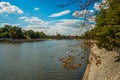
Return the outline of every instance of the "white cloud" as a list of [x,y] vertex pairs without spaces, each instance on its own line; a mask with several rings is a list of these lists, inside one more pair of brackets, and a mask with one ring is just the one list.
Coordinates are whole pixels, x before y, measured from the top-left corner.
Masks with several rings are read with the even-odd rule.
[[94,7],[96,10],[100,10],[100,3],[96,3],[95,2]]
[[42,30],[49,29],[49,27],[41,25],[37,25],[31,24],[33,25],[29,25],[25,28],[28,29],[34,29],[36,31]]
[[27,30],[32,29],[36,31],[44,31],[46,34],[51,35],[55,35],[56,33],[56,32],[61,34],[68,35],[80,35],[81,34],[80,29],[80,25],[83,21],[84,20],[74,19],[63,19],[59,20],[51,21],[46,22],[41,19],[37,18],[38,17],[33,17],[29,18],[25,16],[21,17],[19,19],[29,23],[26,27]]
[[57,33],[55,32],[61,33],[59,34],[63,34],[70,35],[68,34],[75,35],[80,34],[79,30],[80,28],[80,24],[82,21],[83,20],[73,19],[65,19],[53,21],[50,21],[46,22],[36,17],[32,17],[30,18],[23,16],[24,17],[20,17],[19,19],[29,23],[31,24],[27,25],[26,29],[29,30],[27,29],[32,29],[36,31],[43,31],[48,34],[50,35],[55,34]]
[[25,16],[21,17],[20,16],[19,20],[24,20],[22,21],[28,22],[29,25],[26,26],[26,29],[34,29],[34,30],[47,29],[48,27],[48,23],[42,20],[37,17],[33,17],[29,18]]
[[76,28],[64,26],[62,25],[55,25],[57,26],[53,26],[48,29],[43,32],[45,32],[50,35],[56,35],[54,34],[58,33],[66,35],[80,35],[80,30]]
[[100,6],[102,9],[108,9],[109,7],[109,3],[108,5],[107,0],[106,0],[102,2]]
[[32,24],[37,24],[38,25],[45,24],[47,23],[37,17],[33,17],[29,18],[24,16],[22,17],[19,18],[19,19]]
[[81,11],[75,11],[72,15],[75,17],[82,18],[86,16],[90,16],[94,14],[94,10],[83,10]]
[[100,10],[100,8],[107,9],[108,9],[108,5],[107,1],[109,0],[102,0],[102,2],[100,3],[96,3],[95,2],[94,7],[96,10]]
[[38,8],[34,8],[34,11],[38,11],[40,9]]
[[83,20],[73,19],[64,19],[56,21],[55,25],[60,26],[58,25],[63,26],[72,27],[80,29],[78,28],[80,28],[80,24],[84,21]]
[[28,18],[25,16],[21,17],[18,19],[23,20]]
[[37,24],[41,24],[45,22],[40,19],[36,17],[32,17],[30,18],[26,18],[25,21],[31,23]]
[[8,2],[0,2],[0,13],[5,13],[3,12],[7,13],[18,14],[23,14],[23,11],[16,6],[12,5]]
[[72,11],[68,10],[64,10],[64,11],[57,13],[52,14],[48,17],[57,17],[65,15],[70,13]]
[[81,34],[80,31],[80,24],[82,21],[83,20],[73,19],[61,19],[63,20],[58,20],[54,22],[49,22],[49,24],[54,24],[50,26],[48,30],[44,31],[48,34],[52,34],[50,35],[54,34],[55,36],[56,32],[61,34],[70,35],[80,35]]
[[73,19],[61,19],[63,20],[51,21],[47,22],[47,26],[46,27],[39,25],[28,25],[26,29],[32,29],[36,31],[43,31],[47,34],[50,35],[55,35],[56,33],[56,32],[61,34],[70,35],[78,35],[79,34],[80,36],[80,24],[82,21],[83,20]]
[[102,0],[102,3],[107,3],[108,0]]
[[4,27],[6,25],[18,26],[20,26],[20,24],[16,24],[6,23],[1,23],[1,26]]

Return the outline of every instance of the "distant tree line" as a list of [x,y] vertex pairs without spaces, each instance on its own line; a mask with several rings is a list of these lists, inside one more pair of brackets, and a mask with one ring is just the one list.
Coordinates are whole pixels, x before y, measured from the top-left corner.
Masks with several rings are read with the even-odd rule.
[[36,32],[32,30],[22,30],[22,28],[15,26],[14,27],[10,25],[5,25],[4,27],[0,28],[0,38],[7,38],[20,39],[32,39],[41,38],[45,38],[46,36],[47,35],[43,32]]
[[52,35],[48,36],[49,38],[54,39],[59,39],[57,40],[66,39],[81,39],[81,36],[75,35],[77,36],[67,35],[62,35],[59,33],[55,34],[57,35]]
[[81,37],[76,35],[77,36],[70,36],[72,35],[66,36],[67,35],[62,35],[58,33],[55,35],[47,35],[43,32],[41,30],[41,32],[30,30],[24,30],[20,27],[8,25],[4,25],[6,26],[0,28],[0,38],[15,39],[78,39]]

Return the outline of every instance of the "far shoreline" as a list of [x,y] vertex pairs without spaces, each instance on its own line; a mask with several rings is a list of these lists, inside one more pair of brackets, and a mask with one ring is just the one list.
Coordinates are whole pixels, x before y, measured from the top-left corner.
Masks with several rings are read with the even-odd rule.
[[0,43],[13,43],[26,42],[32,42],[43,41],[47,39],[11,39],[7,38],[9,39],[6,38],[4,39],[0,39]]
[[0,38],[0,43],[16,43],[29,42],[36,42],[49,40],[81,40],[79,39],[52,39],[50,38],[51,39],[44,38],[46,39],[39,39],[41,38],[37,39],[14,39],[4,38]]

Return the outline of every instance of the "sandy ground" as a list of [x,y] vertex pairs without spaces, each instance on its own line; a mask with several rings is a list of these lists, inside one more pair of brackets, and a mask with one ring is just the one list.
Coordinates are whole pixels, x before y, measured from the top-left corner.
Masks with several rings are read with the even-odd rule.
[[117,57],[119,54],[113,51],[108,51],[104,49],[99,49],[94,43],[91,47],[91,51],[88,63],[88,65],[85,72],[82,80],[120,80],[120,60],[116,60],[119,58]]

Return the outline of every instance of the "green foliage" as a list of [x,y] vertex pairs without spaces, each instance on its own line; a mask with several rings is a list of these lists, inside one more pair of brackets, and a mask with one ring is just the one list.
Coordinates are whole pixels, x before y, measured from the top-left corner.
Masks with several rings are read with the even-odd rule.
[[24,36],[22,32],[22,29],[19,27],[13,26],[15,27],[13,27],[9,25],[5,25],[5,27],[0,28],[0,37],[3,38],[12,38],[19,39],[24,38]]
[[27,38],[35,39],[38,38],[46,38],[47,37],[45,33],[43,32],[37,32],[39,31],[35,32],[33,30],[29,30],[24,32],[25,36],[27,36]]
[[1,39],[2,38],[8,38],[8,32],[6,31],[0,34]]
[[27,39],[31,39],[44,38],[46,37],[46,34],[43,32],[35,32],[32,30],[23,30],[19,27],[14,26],[14,27],[10,25],[5,25],[5,27],[0,28],[0,38],[7,38],[18,39],[22,39],[26,38]]
[[47,37],[45,33],[43,32],[39,32],[40,38],[44,38]]
[[25,31],[24,34],[30,38],[33,39],[35,39],[35,32],[32,30],[27,30],[29,31]]
[[116,33],[115,34],[116,37],[120,37],[120,32],[118,32]]
[[97,40],[97,45],[101,48],[106,48],[107,50],[111,50],[115,47],[120,47],[120,0],[109,0],[109,8],[107,9],[101,9],[101,10],[98,14],[97,12],[96,23],[96,27],[93,29],[85,33],[84,36],[86,38],[93,39]]

